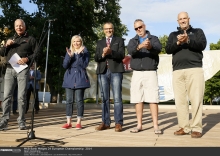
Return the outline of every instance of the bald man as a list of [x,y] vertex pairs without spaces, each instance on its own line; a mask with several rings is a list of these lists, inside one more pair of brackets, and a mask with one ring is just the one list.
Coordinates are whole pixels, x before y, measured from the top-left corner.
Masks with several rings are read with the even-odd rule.
[[[172,62],[173,66],[173,88],[176,108],[177,112],[178,124],[180,128],[178,131],[174,132],[174,135],[178,136],[191,134],[192,138],[202,138],[202,112],[203,100],[205,85],[204,74],[202,66],[203,53],[202,52],[206,47],[207,43],[205,35],[202,29],[198,28],[193,28],[190,24],[190,19],[187,12],[180,12],[177,17],[177,21],[179,25],[178,30],[171,33],[168,38],[167,44],[165,48],[167,54],[172,54],[173,60]],[[191,103],[191,115],[192,113],[191,124],[189,121],[189,103]]]
[[9,61],[12,56],[16,53],[22,58],[17,61],[18,66],[19,65],[23,65],[25,64],[29,65],[37,49],[37,43],[35,39],[26,32],[26,27],[25,22],[21,19],[16,19],[14,23],[15,34],[7,40],[5,45],[4,46],[0,48],[0,55],[4,57],[5,55],[7,62],[6,66],[7,66],[5,75],[4,80],[4,94],[2,106],[2,117],[0,123],[0,130],[4,130],[8,128],[7,127],[10,116],[11,103],[14,90],[16,86],[17,83],[18,85],[18,107],[19,115],[17,119],[19,129],[21,130],[25,130],[26,129],[25,120],[24,113],[25,115],[26,105],[26,90],[27,82],[30,74],[26,74],[28,69],[28,68],[25,69],[18,73],[15,70],[8,61]]

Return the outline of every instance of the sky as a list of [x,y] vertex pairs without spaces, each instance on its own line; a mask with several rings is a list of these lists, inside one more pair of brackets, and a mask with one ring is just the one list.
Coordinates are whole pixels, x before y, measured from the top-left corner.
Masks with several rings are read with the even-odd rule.
[[220,0],[208,0],[210,1],[204,0],[121,0],[120,3],[121,9],[121,13],[120,18],[123,24],[127,26],[129,31],[127,36],[125,36],[126,40],[126,44],[136,34],[134,30],[133,25],[135,19],[142,19],[144,22],[147,28],[151,33],[151,34],[155,35],[159,37],[165,35],[169,35],[172,31],[176,31],[178,25],[177,21],[177,17],[178,13],[183,11],[188,12],[190,19],[190,23],[193,28],[202,28],[206,36],[207,41],[207,45],[206,50],[210,49],[209,47],[210,43],[217,43],[220,39],[220,10],[219,8],[220,4]]
[[[142,19],[144,22],[147,28],[151,33],[153,35],[160,37],[166,35],[168,36],[172,31],[176,31],[178,25],[177,21],[177,17],[178,13],[183,11],[188,12],[190,19],[190,23],[193,28],[199,28],[203,29],[207,39],[207,43],[206,50],[209,50],[210,43],[217,43],[220,39],[220,10],[219,8],[220,4],[220,0],[161,0],[120,0],[121,12],[120,17],[122,24],[126,25],[129,31],[127,36],[122,37],[126,39],[124,44],[127,45],[128,41],[136,35],[134,30],[133,25],[135,19]],[[36,5],[30,4],[28,0],[22,0],[21,7],[25,10],[29,12],[36,11],[37,9]],[[114,27],[117,28],[117,26]]]

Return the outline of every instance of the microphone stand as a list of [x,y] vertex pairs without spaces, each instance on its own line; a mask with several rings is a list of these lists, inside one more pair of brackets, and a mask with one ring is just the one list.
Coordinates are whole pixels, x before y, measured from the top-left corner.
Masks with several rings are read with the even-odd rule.
[[[48,139],[44,138],[36,137],[35,135],[35,131],[33,130],[34,124],[34,114],[35,110],[34,109],[36,98],[36,78],[34,78],[33,94],[34,98],[34,99],[32,103],[32,108],[31,125],[31,130],[28,134],[27,132],[27,138],[16,139],[16,142],[24,141],[17,146],[18,147],[19,147],[25,143],[30,140],[37,139],[42,140],[46,142],[53,142],[63,144],[65,143],[62,141]],[[30,68],[34,61],[35,63],[35,70],[34,68],[35,75],[36,77],[37,72],[36,65],[37,67],[35,59],[37,56],[39,49],[40,48],[42,43],[44,40],[47,33],[46,33],[42,40],[37,48],[36,50],[35,48],[35,52],[31,61],[28,67],[27,73],[25,74],[29,74]],[[49,22],[51,22],[50,20]],[[50,26],[50,23],[49,24]]]
[[47,74],[47,70],[48,56],[49,46],[50,32],[51,21],[54,21],[52,20],[48,20],[49,25],[48,26],[48,31],[47,46],[47,50],[46,59],[45,74],[44,88],[43,97],[43,106],[42,106],[44,109],[45,95],[46,82]]

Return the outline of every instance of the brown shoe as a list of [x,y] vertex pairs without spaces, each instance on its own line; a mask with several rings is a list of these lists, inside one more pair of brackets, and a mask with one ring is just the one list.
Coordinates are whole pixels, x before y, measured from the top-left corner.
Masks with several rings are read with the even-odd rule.
[[191,133],[189,132],[190,133],[185,133],[183,128],[181,128],[181,129],[175,132],[174,131],[174,135],[189,135]]
[[194,138],[201,138],[202,136],[203,135],[199,132],[194,131],[194,132],[191,133],[191,137]]
[[95,130],[101,131],[102,130],[110,129],[110,126],[106,125],[103,123],[102,124],[95,128]]
[[120,124],[116,124],[115,127],[115,132],[121,132],[122,130],[122,126]]

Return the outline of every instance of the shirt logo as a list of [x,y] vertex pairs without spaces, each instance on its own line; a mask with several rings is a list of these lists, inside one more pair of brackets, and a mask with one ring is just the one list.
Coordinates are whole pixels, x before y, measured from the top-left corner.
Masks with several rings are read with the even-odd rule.
[[28,42],[28,40],[24,40],[21,42]]
[[191,32],[187,35],[193,35],[195,34]]

